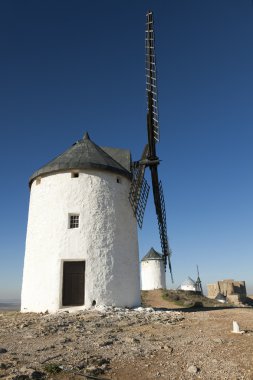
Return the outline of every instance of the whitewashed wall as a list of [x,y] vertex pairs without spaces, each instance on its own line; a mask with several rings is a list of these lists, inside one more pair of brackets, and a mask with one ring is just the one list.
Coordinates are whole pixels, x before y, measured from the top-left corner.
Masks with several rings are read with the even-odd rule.
[[[91,306],[93,299],[99,304],[133,307],[140,304],[140,286],[138,256],[138,249],[137,226],[128,198],[130,182],[127,178],[110,172],[92,171],[80,173],[78,178],[71,178],[71,173],[60,173],[44,177],[38,186],[34,180],[31,189],[24,268],[21,302],[21,310],[25,312],[29,311],[40,312],[46,311],[53,312],[62,307],[62,276],[64,260],[85,260],[85,307]],[[76,229],[68,229],[68,213],[75,213],[80,214],[80,227]],[[118,177],[121,183],[117,183]]]
[[141,262],[141,289],[144,290],[151,290],[163,288],[166,288],[165,271],[164,262],[163,260],[153,259],[149,259],[151,260],[146,260]]
[[190,284],[188,285],[181,285],[180,289],[182,290],[189,291],[195,291],[197,290],[195,285],[190,285]]

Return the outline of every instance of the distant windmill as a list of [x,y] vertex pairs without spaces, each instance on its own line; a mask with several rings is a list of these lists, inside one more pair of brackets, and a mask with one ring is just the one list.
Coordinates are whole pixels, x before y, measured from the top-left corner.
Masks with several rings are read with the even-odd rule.
[[158,222],[161,245],[165,268],[168,261],[171,276],[173,281],[171,264],[170,260],[171,252],[169,246],[167,234],[166,217],[165,205],[161,181],[159,181],[158,174],[158,166],[160,162],[156,152],[156,144],[159,140],[158,104],[156,70],[155,47],[154,28],[153,13],[149,11],[146,16],[145,48],[146,50],[146,82],[147,104],[147,125],[148,143],[144,148],[140,161],[134,162],[133,179],[129,197],[133,210],[140,228],[142,228],[144,214],[150,187],[144,177],[145,169],[149,167],[151,174],[154,201]]
[[197,275],[196,286],[196,290],[202,293],[200,294],[203,294],[202,284],[200,278],[198,264],[197,267]]

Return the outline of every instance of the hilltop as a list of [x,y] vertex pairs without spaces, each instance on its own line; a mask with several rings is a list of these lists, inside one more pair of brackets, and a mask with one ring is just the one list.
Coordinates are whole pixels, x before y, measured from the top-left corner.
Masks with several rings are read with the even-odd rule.
[[[183,307],[175,303],[179,301],[167,300],[163,291],[143,292],[144,305],[150,304],[155,307],[141,308],[133,310],[103,307],[96,308],[91,311],[81,311],[74,313],[63,312],[55,314],[21,314],[17,312],[7,312],[0,314],[0,376],[4,379],[24,380],[33,379],[87,379],[136,380],[166,379],[170,380],[181,379],[235,379],[253,379],[253,370],[251,364],[253,352],[253,308],[225,307],[221,305],[204,307]],[[233,320],[237,321],[245,334],[231,334]]]

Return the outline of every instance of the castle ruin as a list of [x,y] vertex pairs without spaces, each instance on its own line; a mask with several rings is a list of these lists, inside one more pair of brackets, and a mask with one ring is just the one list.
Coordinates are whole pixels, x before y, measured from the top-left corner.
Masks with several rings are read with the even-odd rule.
[[207,285],[208,293],[208,298],[214,299],[220,294],[226,297],[227,301],[230,302],[237,304],[238,303],[242,303],[246,301],[247,294],[246,291],[245,281],[235,281],[232,279],[227,279],[225,280],[218,281],[214,284],[211,284]]

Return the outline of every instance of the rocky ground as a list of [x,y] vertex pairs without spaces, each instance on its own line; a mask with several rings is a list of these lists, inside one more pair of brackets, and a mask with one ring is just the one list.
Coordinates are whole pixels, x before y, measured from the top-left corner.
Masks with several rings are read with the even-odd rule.
[[[72,314],[65,312],[53,315],[45,314],[21,314],[17,312],[0,313],[0,378],[17,380],[36,379],[100,379],[123,380],[176,379],[227,379],[231,380],[242,379],[253,379],[253,308],[234,308],[184,309],[176,310],[172,304],[161,298],[160,292],[151,292],[149,297],[146,293],[144,302],[169,309],[158,310],[150,308],[133,310],[103,308],[79,312]],[[245,333],[240,335],[231,333],[233,320],[237,321]]]

